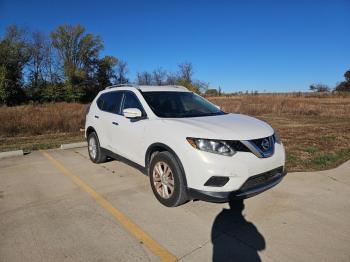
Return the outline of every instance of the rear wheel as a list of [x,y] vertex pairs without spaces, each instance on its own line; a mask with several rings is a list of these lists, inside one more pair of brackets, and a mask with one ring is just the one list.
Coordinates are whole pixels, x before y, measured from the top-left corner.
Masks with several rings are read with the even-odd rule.
[[88,150],[89,156],[92,162],[97,163],[101,163],[105,162],[107,158],[101,151],[101,149],[97,135],[95,132],[93,132],[88,135]]
[[174,207],[182,204],[186,202],[188,198],[186,188],[184,184],[183,174],[180,168],[179,164],[176,159],[171,153],[165,151],[159,153],[153,157],[150,164],[149,172],[150,183],[154,194],[158,201],[164,205],[168,207]]

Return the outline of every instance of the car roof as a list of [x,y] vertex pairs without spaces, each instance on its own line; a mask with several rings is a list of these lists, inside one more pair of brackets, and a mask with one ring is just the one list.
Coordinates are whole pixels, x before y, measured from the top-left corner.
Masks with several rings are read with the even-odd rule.
[[142,92],[159,91],[176,91],[174,92],[183,91],[188,92],[190,91],[186,88],[182,86],[170,85],[166,85],[168,86],[138,86],[138,87]]
[[126,84],[124,85],[119,85],[107,87],[105,90],[130,90],[137,89],[143,92],[153,92],[151,91],[162,92],[168,91],[177,92],[190,92],[188,89],[182,86],[173,85],[159,86],[134,85],[130,84],[131,85]]

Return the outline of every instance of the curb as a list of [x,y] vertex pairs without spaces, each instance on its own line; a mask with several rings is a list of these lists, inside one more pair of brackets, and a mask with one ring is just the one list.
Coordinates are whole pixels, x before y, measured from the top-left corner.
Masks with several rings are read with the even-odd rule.
[[71,149],[85,147],[87,146],[87,142],[79,142],[78,143],[62,144],[60,147],[60,149],[66,150],[64,149]]
[[10,151],[4,152],[0,152],[0,159],[11,157],[22,156],[24,155],[23,150],[17,150],[15,151]]

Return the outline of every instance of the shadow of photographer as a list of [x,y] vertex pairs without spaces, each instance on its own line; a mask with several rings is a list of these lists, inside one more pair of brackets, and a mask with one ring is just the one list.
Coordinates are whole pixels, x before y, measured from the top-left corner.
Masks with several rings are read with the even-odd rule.
[[230,209],[224,208],[217,216],[213,224],[211,237],[213,246],[213,261],[261,261],[258,252],[265,249],[265,240],[262,234],[259,232],[254,224],[246,220],[242,213],[244,209],[244,200],[231,200],[229,203]]

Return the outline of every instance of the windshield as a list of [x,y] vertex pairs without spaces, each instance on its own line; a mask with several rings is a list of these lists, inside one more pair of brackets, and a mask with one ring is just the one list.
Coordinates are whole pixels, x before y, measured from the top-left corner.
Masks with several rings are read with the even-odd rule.
[[142,93],[146,101],[152,110],[158,117],[171,118],[195,117],[218,115],[227,114],[203,98],[191,92],[180,92],[164,91],[154,92],[144,92]]

